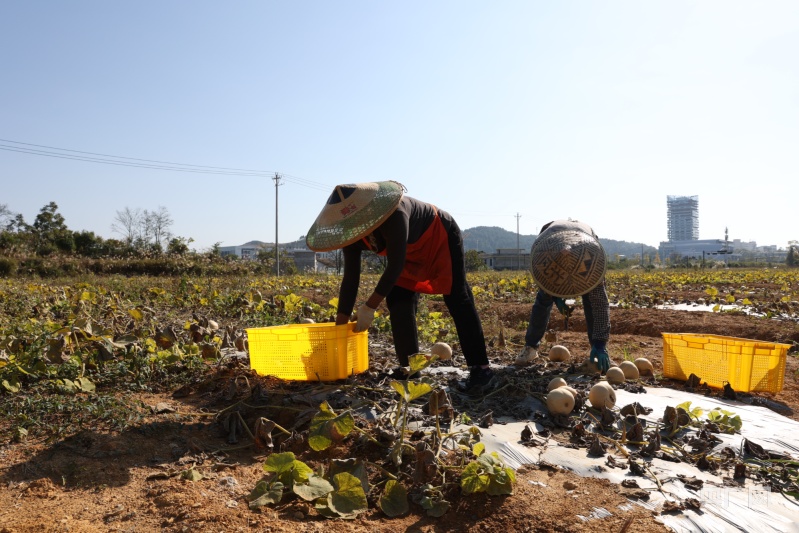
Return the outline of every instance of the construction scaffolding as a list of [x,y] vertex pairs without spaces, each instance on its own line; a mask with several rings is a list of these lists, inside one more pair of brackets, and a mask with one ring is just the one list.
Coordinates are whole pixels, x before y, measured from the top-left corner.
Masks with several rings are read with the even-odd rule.
[[668,231],[668,238],[669,242],[682,241],[698,240],[699,236],[698,196],[674,196],[668,195],[667,199],[668,211],[667,215]]

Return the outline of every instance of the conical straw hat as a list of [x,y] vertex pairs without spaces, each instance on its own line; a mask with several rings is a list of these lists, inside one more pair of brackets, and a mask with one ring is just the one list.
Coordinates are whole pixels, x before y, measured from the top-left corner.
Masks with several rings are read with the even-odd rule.
[[552,225],[539,235],[531,249],[531,267],[533,277],[538,286],[550,295],[564,298],[585,295],[602,282],[606,270],[606,256],[601,244],[596,236],[581,229],[578,224],[570,225]]
[[394,181],[337,185],[306,236],[306,243],[309,249],[316,251],[328,251],[344,247],[366,236],[386,220],[397,208],[405,190],[403,185]]

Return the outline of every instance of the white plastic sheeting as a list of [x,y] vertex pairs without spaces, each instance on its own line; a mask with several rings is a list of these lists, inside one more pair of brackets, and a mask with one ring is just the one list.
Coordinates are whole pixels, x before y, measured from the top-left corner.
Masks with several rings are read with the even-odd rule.
[[[589,457],[585,448],[577,449],[565,447],[550,438],[545,446],[527,447],[521,444],[520,436],[525,425],[536,426],[532,421],[510,421],[503,424],[501,419],[488,429],[482,429],[482,439],[488,451],[497,451],[511,468],[542,462],[558,465],[585,477],[605,478],[617,484],[627,478],[634,478],[640,487],[649,491],[650,499],[636,503],[652,510],[659,510],[667,498],[671,500],[698,499],[702,505],[698,511],[689,509],[677,514],[663,513],[659,520],[675,532],[799,532],[799,502],[778,492],[772,492],[748,479],[744,486],[725,486],[720,476],[688,464],[652,459],[648,466],[662,484],[663,492],[658,491],[656,482],[651,477],[632,476],[628,469],[607,467],[606,457]],[[706,411],[718,407],[733,412],[741,417],[743,424],[740,434],[731,435],[723,434],[715,435],[723,440],[712,449],[717,451],[727,446],[737,451],[741,449],[742,440],[746,438],[768,450],[784,453],[795,459],[799,458],[799,423],[762,407],[665,388],[647,388],[647,394],[635,394],[617,389],[617,406],[622,407],[635,401],[652,410],[651,414],[640,417],[652,422],[662,417],[665,408],[688,401]],[[703,488],[697,491],[689,489],[677,478],[678,474],[704,480]],[[530,398],[531,407],[546,411],[546,406]],[[615,450],[609,449],[609,453],[620,456]],[[544,429],[537,425],[536,432]]]

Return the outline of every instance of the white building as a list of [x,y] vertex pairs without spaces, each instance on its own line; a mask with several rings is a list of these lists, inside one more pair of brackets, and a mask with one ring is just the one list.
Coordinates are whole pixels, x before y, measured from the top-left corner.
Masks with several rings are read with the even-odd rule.
[[526,270],[530,268],[530,250],[511,248],[513,249],[497,249],[495,254],[481,254],[480,256],[484,263],[490,268],[494,270]]
[[272,244],[266,243],[259,241],[251,241],[247,243],[239,246],[235,246],[219,247],[219,253],[222,257],[234,255],[242,259],[248,259],[253,260],[257,259],[258,254],[260,251],[267,250],[275,246]]

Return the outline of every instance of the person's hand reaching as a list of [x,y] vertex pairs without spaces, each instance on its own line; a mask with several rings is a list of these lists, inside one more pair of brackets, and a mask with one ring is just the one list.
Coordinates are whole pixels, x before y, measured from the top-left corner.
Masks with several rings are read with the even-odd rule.
[[375,309],[371,308],[366,304],[362,304],[357,311],[357,322],[354,328],[354,332],[361,332],[367,330],[373,321],[374,319]]
[[565,299],[558,297],[554,297],[553,300],[556,306],[559,311],[564,317],[568,317],[571,315],[572,309],[566,302]]
[[596,342],[592,344],[589,360],[598,366],[603,375],[610,367],[610,359],[604,342]]

